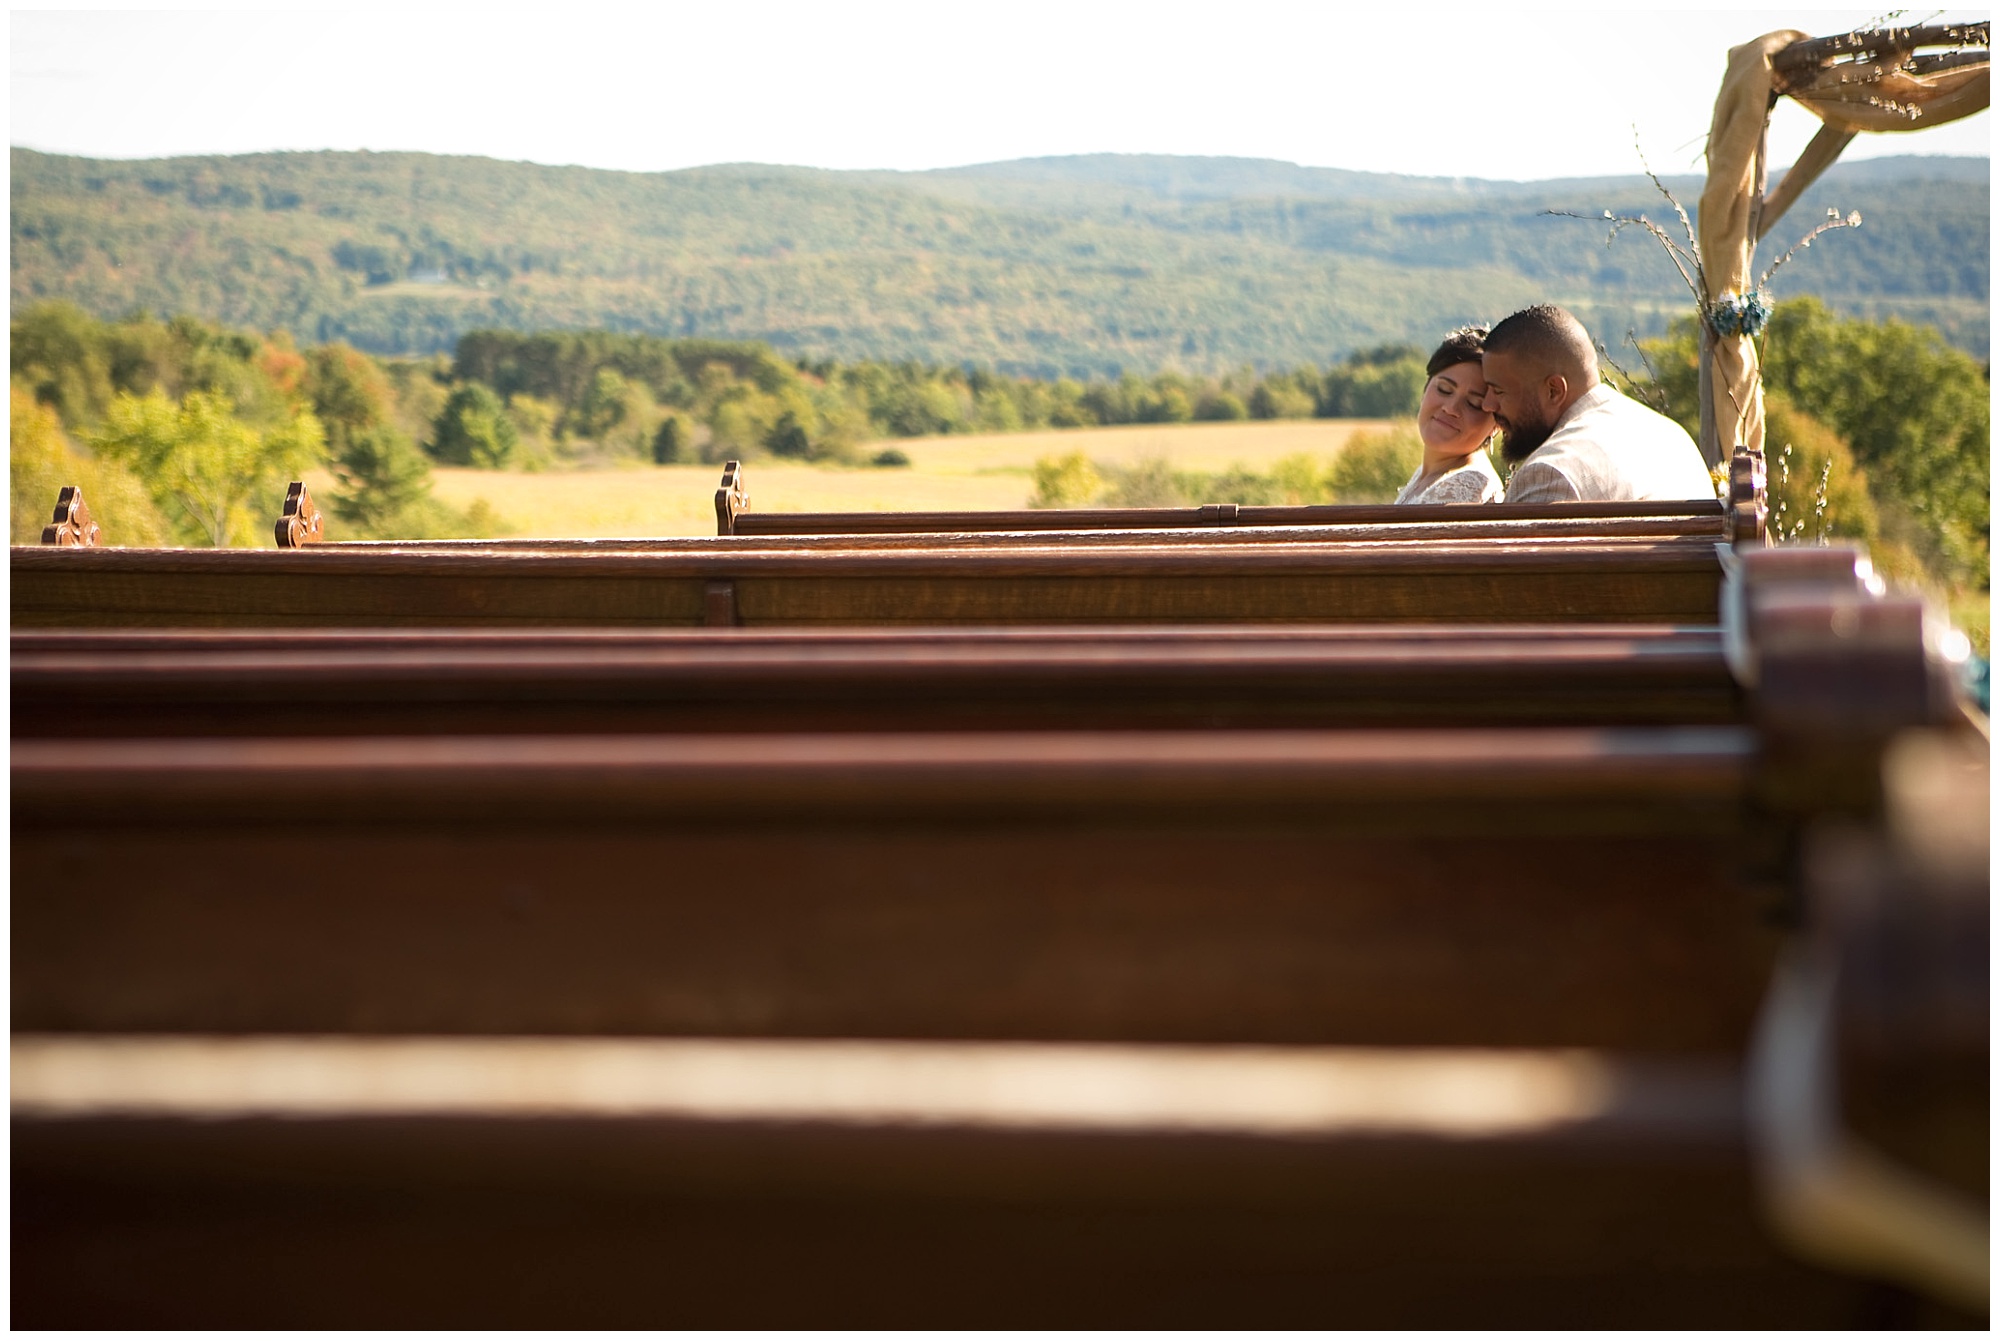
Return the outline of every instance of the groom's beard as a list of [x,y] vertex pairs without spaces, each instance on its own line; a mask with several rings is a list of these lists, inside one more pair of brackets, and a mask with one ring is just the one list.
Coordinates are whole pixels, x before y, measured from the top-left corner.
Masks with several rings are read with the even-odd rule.
[[1502,421],[1500,425],[1502,430],[1501,453],[1504,461],[1517,464],[1525,459],[1546,442],[1553,432],[1553,423],[1527,424],[1513,424]]

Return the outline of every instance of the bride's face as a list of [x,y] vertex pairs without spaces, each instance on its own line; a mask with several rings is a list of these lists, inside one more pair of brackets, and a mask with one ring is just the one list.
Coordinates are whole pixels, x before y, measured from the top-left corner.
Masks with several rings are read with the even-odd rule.
[[1468,361],[1448,366],[1430,379],[1424,390],[1418,414],[1418,429],[1426,448],[1445,455],[1468,455],[1480,446],[1493,431],[1494,417],[1481,406],[1486,387],[1480,361]]

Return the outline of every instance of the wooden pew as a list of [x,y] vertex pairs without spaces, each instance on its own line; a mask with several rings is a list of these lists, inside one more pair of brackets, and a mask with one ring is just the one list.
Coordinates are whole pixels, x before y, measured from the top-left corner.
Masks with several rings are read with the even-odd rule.
[[1277,543],[1288,541],[1606,538],[1618,536],[1690,536],[1744,544],[1763,542],[1767,509],[1761,464],[1744,455],[1732,477],[1732,501],[1694,500],[1658,503],[1581,503],[1564,505],[1236,507],[1069,509],[922,513],[902,512],[791,514],[743,514],[738,463],[729,462],[717,500],[717,537],[388,541],[327,541],[324,521],[302,483],[293,482],[275,528],[278,548],[325,547],[413,550],[613,550],[713,552],[735,540],[750,548],[782,536],[788,548],[933,548],[962,546]]
[[1034,623],[1599,622],[1715,623],[1720,569],[1716,546],[1699,539],[1588,540],[1118,546],[658,553],[500,552],[202,551],[14,548],[10,557],[14,627],[81,627],[978,625]]
[[1744,715],[1719,630],[1660,626],[1388,626],[1269,628],[1191,627],[956,630],[351,631],[44,631],[12,635],[11,714],[16,739],[183,735],[398,735],[965,730],[1724,723]]
[[[1122,732],[16,741],[13,749],[14,1015],[17,1029],[769,1034],[786,1035],[1728,1048],[1742,1042],[1772,944],[1732,877],[1757,742],[1744,727],[1590,731]],[[1564,873],[1550,871],[1540,839],[1564,840]]]
[[1175,508],[1092,508],[930,512],[762,513],[751,510],[744,468],[739,461],[727,461],[715,499],[719,536],[791,536],[818,535],[1181,529],[1200,527],[1312,527],[1330,525],[1421,526],[1482,520],[1531,523],[1585,521],[1605,526],[1692,523],[1717,536],[1743,543],[1764,540],[1768,510],[1763,454],[1739,451],[1731,462],[1728,498],[1659,502],[1586,502],[1557,505],[1496,504],[1473,507],[1446,505],[1330,505],[1278,506],[1215,504]]
[[[1726,738],[1698,758],[1684,729],[1675,747],[1549,786],[1586,759],[1543,738],[1538,769],[1497,739],[1382,744],[1369,778],[1246,777],[1241,755],[1205,788],[1143,747],[1143,769],[1018,788],[996,788],[988,759],[954,741],[930,776],[895,780],[839,751],[822,798],[778,797],[814,848],[715,815],[710,858],[690,863],[686,836],[737,793],[708,772],[666,797],[625,760],[572,756],[573,777],[495,789],[504,758],[460,755],[471,789],[407,757],[349,758],[348,787],[299,783],[311,756],[239,771],[223,756],[71,758],[71,810],[119,817],[64,831],[67,889],[19,853],[64,785],[16,747],[15,887],[53,895],[15,918],[15,1316],[53,1323],[522,1322],[1111,1322],[1252,1316],[1275,1323],[1776,1324],[1938,1321],[1925,1301],[1788,1258],[1760,1227],[1736,1067],[1778,930],[1757,917],[1717,795],[1741,804]],[[1132,824],[1133,777],[1199,807],[1169,829]],[[708,1011],[700,1040],[622,1046],[619,1036],[662,1032],[662,1003]],[[1420,833],[1416,813],[1465,812],[1507,794],[1486,830]],[[843,847],[856,828],[925,829],[932,866],[881,840]],[[1301,852],[1300,802],[1339,814],[1338,840]],[[1586,838],[1528,819],[1521,792],[1554,801]],[[968,769],[984,774],[979,818],[928,830],[960,807]],[[1551,835],[1573,881],[1525,869]],[[1047,1289],[1014,1306],[994,1300],[995,1275]],[[906,1293],[864,1264],[888,1258],[926,1282]],[[775,1269],[796,1269],[768,1303],[743,1292]],[[1014,1086],[951,1076],[1029,1065]],[[606,1091],[605,1072],[639,1072],[644,1092]],[[1136,1085],[1144,1112],[1093,1108]],[[1070,1049],[956,1041],[1050,1036]],[[1423,785],[1421,756],[1457,787]],[[521,1283],[482,1289],[498,1262]],[[1082,1098],[1032,1075],[1057,1068]]]
[[[1439,1055],[1390,1051],[539,1040],[51,1040],[15,1044],[13,1316],[23,1326],[1162,1326],[1822,1326],[1968,1324],[1889,1289],[1789,1259],[1760,1226],[1733,1074],[1722,1066],[1543,1052]],[[394,1084],[414,1066],[459,1080],[453,1096],[489,1106],[456,1113]],[[178,1099],[131,1085],[133,1063],[173,1066]],[[107,1059],[122,1068],[83,1095],[75,1072]],[[268,1097],[273,1070],[294,1101],[274,1114]],[[528,1079],[536,1111],[503,1115]],[[605,1081],[644,1068],[637,1094]],[[57,1089],[68,1106],[27,1107]]]
[[[1751,679],[1781,691],[1746,724],[1605,729],[892,731],[193,739],[17,739],[13,753],[15,889],[61,895],[16,898],[16,1018],[29,1028],[729,1031],[735,999],[759,1004],[732,1027],[783,1033],[1469,1044],[1595,1042],[1727,1047],[1765,970],[1736,871],[1764,822],[1869,805],[1830,774],[1869,766],[1866,753],[1773,749],[1801,736],[1876,742],[1886,723],[1926,721],[1951,694],[1924,626],[1875,616],[1905,608],[1858,590],[1859,564],[1820,556],[1803,585],[1785,556],[1746,556],[1736,575]],[[457,990],[440,1001],[424,938],[447,950],[468,916],[480,925]],[[1085,984],[1093,964],[1106,974],[1085,1005],[1021,990],[1044,968]],[[555,922],[485,920],[497,890],[524,903],[559,900]],[[234,871],[286,871],[287,898],[214,876],[218,858]],[[1565,968],[1500,987],[1573,933]],[[1120,661],[1186,641],[1155,630],[1111,650]],[[869,649],[866,635],[788,636],[793,648]],[[1355,957],[1340,973],[1303,973],[1299,953]],[[1499,891],[1459,925],[1449,912],[1470,890]],[[1018,636],[972,638],[979,670]],[[1061,634],[1024,641],[1046,669]],[[385,995],[362,1005],[342,995],[348,982]],[[1786,688],[1799,683],[1833,686],[1814,701]],[[687,991],[644,989],[686,971]],[[82,933],[120,928],[127,946]],[[1601,871],[1630,872],[1608,891]]]
[[[1341,836],[1418,838],[1408,788],[1470,814],[1483,782],[1504,783],[1489,855],[1383,878],[1377,913],[1357,917],[1350,902],[1371,877],[1326,848],[1288,876],[1263,813],[1249,842],[1102,863],[1015,862],[1014,927],[1025,904],[1068,890],[1007,935],[1007,918],[937,935],[1004,878],[940,878],[895,915],[871,892],[908,880],[909,861],[847,861],[823,843],[809,868],[770,862],[754,825],[710,869],[627,865],[599,841],[620,820],[656,808],[688,832],[730,801],[690,784],[679,805],[649,788],[631,769],[644,756],[571,761],[585,786],[494,807],[498,758],[458,755],[475,795],[410,761],[347,759],[349,786],[329,788],[323,760],[16,752],[16,835],[92,807],[127,833],[292,814],[319,828],[237,830],[151,857],[129,883],[107,864],[106,820],[70,830],[68,888],[24,872],[16,849],[14,1315],[27,1325],[1065,1325],[1243,1321],[1275,1325],[1979,1325],[1978,1307],[1943,1303],[1789,1257],[1761,1224],[1739,1071],[1742,1019],[1700,1040],[1670,1020],[1762,960],[1776,929],[1727,863],[1656,865],[1717,797],[1740,802],[1740,766],[1716,733],[1706,758],[1686,732],[1670,755],[1577,769],[1547,733],[1433,733],[1427,750],[1384,748],[1367,782],[1324,775],[1304,789],[1273,763],[1341,758],[1350,769],[1363,736],[1317,757],[1288,732],[1289,747],[1203,789],[1185,758],[1083,783],[1079,797],[985,777],[989,817],[1095,816],[1174,796],[1208,815],[1305,805],[1341,815]],[[770,1018],[827,989],[826,963],[872,941],[918,961],[949,1006],[936,1044],[883,1027],[814,1041]],[[927,825],[992,761],[959,747],[897,802],[894,780],[843,755],[831,800],[778,793],[778,811],[846,836],[854,827]],[[496,1037],[493,1004],[658,1000],[688,989],[687,965],[728,960],[711,997],[740,1018],[700,1039],[640,1038],[560,1016]],[[1488,1045],[1327,1046],[1297,1030],[1331,994],[1374,987],[1370,1038],[1444,1022],[1426,966],[1454,940],[1461,962],[1435,975],[1446,991],[1470,974],[1500,1028],[1470,1014],[1441,1031]],[[396,865],[318,873],[305,849],[337,854],[370,824],[401,829],[406,861],[435,818],[458,812],[461,842],[422,880]],[[1107,1000],[1129,1007],[1154,988],[1221,1012],[1229,1032],[1195,1044],[1169,1021],[1170,1047],[1103,1042]],[[455,863],[494,842],[569,821],[566,882],[488,902],[503,866]],[[964,1042],[967,999],[1064,1002],[1070,1024],[1092,1018],[1092,1042]],[[18,967],[46,955],[46,910],[75,919],[55,941],[85,1018],[53,1021]],[[550,963],[577,953],[583,925],[620,894],[641,913],[550,996]],[[729,895],[833,884],[850,897],[837,916],[743,907]],[[1529,884],[1493,879],[1527,865],[1537,836],[1568,821],[1593,834]],[[732,955],[725,935],[665,925],[658,906],[704,899],[744,924]],[[1625,994],[1659,1012],[1607,1021],[1572,999],[1562,1019],[1530,1019],[1580,986],[1603,1001]],[[1188,860],[1233,889],[1237,908],[1190,918]],[[216,859],[264,843],[276,858],[254,894]],[[877,1000],[908,993],[914,965],[874,961]],[[1567,772],[1588,813],[1558,807],[1521,821]],[[1274,1046],[1245,1000],[1291,1007]],[[467,970],[518,940],[513,973]],[[1269,936],[1274,902],[1293,904],[1290,944]],[[360,1009],[346,1029],[330,1027],[313,1003]],[[248,1004],[258,1033],[228,1033],[228,1012]],[[1062,941],[1103,943],[1079,961],[1047,951]],[[981,967],[1038,949],[1010,976]],[[26,945],[22,889],[39,905]]]
[[414,553],[459,552],[472,554],[515,551],[594,553],[712,553],[1026,548],[1183,547],[1431,541],[1516,541],[1688,538],[1721,543],[1728,539],[1717,515],[1700,514],[1626,518],[1516,516],[1493,518],[1458,507],[1456,517],[1394,523],[1344,520],[1295,525],[1064,529],[854,532],[789,536],[712,536],[565,538],[506,537],[485,539],[355,540],[313,543],[313,550]]
[[[13,757],[18,1316],[54,1324],[536,1321],[640,1324],[1261,1321],[1302,1325],[1850,1324],[1936,1320],[1908,1296],[1787,1259],[1758,1227],[1737,1070],[1769,974],[1790,884],[1756,852],[1858,790],[1768,788],[1769,739],[1939,713],[1931,645],[1837,591],[1815,607],[1799,591],[1734,602],[1756,684],[1836,683],[1877,703],[1758,701],[1749,726],[1579,729],[17,741]],[[652,1034],[644,1094],[604,1088],[623,1038]],[[1554,1104],[1454,1133],[1436,1121],[1526,1094]],[[1058,1066],[1081,1088],[1002,1082],[1026,1064]],[[217,1070],[211,1034],[253,1033]],[[938,1040],[917,1055],[872,1040]]]

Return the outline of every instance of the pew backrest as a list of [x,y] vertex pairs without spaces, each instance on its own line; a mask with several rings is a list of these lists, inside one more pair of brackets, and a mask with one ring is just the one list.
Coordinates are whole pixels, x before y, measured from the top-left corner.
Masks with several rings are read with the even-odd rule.
[[780,536],[847,534],[1002,532],[1328,525],[1421,525],[1464,520],[1469,513],[1488,520],[1539,521],[1567,520],[1626,521],[1700,517],[1740,544],[1764,539],[1767,513],[1765,475],[1762,454],[1739,451],[1731,461],[1727,500],[1705,499],[1658,502],[1584,502],[1555,505],[1493,504],[1472,508],[1449,505],[1240,505],[1231,503],[1172,508],[1102,508],[921,512],[902,511],[761,513],[751,510],[742,462],[727,462],[715,500],[719,535]]
[[1716,622],[1720,564],[1715,545],[1695,538],[1617,540],[1331,543],[783,551],[493,551],[489,552],[80,550],[70,554],[19,546],[11,554],[13,623],[17,627],[490,625],[587,626],[1112,623],[1520,622]]
[[16,633],[12,651],[12,718],[15,737],[444,734],[981,730],[1475,725],[1728,723],[1743,714],[1716,629],[1550,626],[1531,637],[1506,626],[1292,630],[1230,627],[1139,630],[1115,627],[1085,630],[1021,630],[999,639],[982,630],[868,630],[846,638],[771,637],[768,631],[683,630],[502,639],[477,629],[306,637],[290,632]]

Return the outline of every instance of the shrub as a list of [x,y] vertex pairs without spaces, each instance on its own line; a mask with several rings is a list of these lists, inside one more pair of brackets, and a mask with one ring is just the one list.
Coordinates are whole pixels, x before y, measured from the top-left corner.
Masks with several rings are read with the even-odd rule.
[[1096,496],[1102,483],[1100,475],[1083,452],[1077,451],[1061,457],[1047,456],[1038,459],[1034,466],[1034,490],[1028,505],[1033,508],[1058,508],[1087,506]]
[[1163,456],[1146,457],[1130,466],[1107,465],[1101,468],[1105,483],[1103,499],[1106,505],[1116,507],[1169,507],[1186,505],[1189,501],[1180,479]]
[[1282,458],[1273,464],[1271,476],[1277,500],[1292,506],[1329,503],[1333,498],[1331,478],[1311,454],[1300,453]]
[[911,459],[907,453],[898,448],[888,448],[876,453],[871,459],[871,464],[876,467],[895,468],[908,467],[912,465]]
[[1335,500],[1342,503],[1391,503],[1422,461],[1422,444],[1413,424],[1400,424],[1388,430],[1357,433],[1349,438],[1334,461],[1328,483]]

